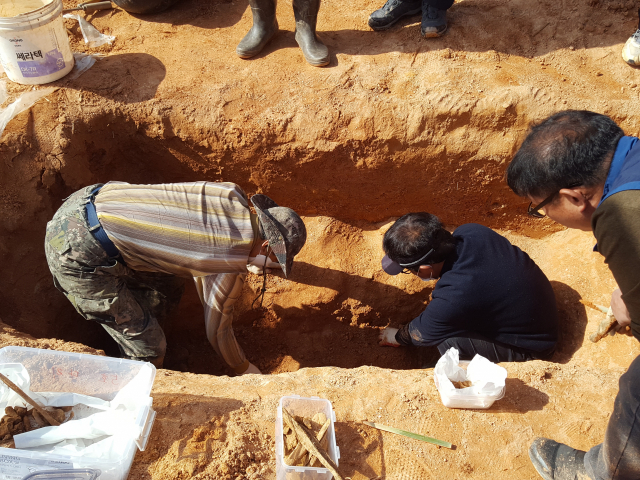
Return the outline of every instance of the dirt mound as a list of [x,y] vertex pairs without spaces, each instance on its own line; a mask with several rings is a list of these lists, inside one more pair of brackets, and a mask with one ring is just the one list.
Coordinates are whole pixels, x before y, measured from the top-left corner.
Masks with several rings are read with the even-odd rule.
[[57,338],[49,338],[51,339],[41,338],[37,339],[27,334],[21,332],[7,325],[0,320],[0,348],[11,346],[27,347],[32,348],[47,349],[77,353],[82,353],[94,355],[104,355],[104,351],[94,349],[78,343],[64,341]]

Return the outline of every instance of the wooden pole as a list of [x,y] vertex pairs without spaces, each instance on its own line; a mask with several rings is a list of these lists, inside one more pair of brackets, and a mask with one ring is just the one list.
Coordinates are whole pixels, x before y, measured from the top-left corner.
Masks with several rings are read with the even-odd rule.
[[51,416],[48,412],[38,405],[35,401],[4,375],[0,373],[0,380],[20,396],[28,403],[39,413],[53,426],[58,426],[61,424],[56,419]]

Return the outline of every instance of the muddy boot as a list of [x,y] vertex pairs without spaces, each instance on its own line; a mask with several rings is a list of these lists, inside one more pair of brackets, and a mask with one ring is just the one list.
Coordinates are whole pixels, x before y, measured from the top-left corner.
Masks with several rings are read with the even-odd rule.
[[293,6],[296,23],[296,28],[295,39],[302,50],[304,54],[306,61],[313,66],[326,66],[330,61],[328,49],[324,44],[320,42],[316,35],[316,29],[317,17],[321,1],[319,0],[293,0]]
[[278,24],[276,18],[276,0],[249,0],[253,18],[253,23],[252,27],[238,45],[235,51],[239,57],[245,59],[250,58],[258,54],[275,34],[278,32]]
[[549,439],[539,437],[534,440],[529,450],[529,456],[536,470],[544,480],[593,480],[587,475],[584,463],[584,457],[586,452],[574,449],[565,445]]
[[638,11],[639,20],[636,32],[627,40],[622,50],[622,57],[625,62],[630,65],[636,67],[640,66],[640,8]]

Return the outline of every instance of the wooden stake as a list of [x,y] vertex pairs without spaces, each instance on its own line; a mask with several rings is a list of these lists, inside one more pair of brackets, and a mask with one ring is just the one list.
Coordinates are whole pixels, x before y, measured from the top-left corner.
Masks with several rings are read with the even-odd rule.
[[61,422],[59,422],[54,418],[45,410],[41,407],[30,397],[16,385],[4,375],[0,373],[0,380],[20,396],[27,402],[39,413],[53,426],[59,426]]
[[582,304],[591,308],[599,311],[603,313],[608,313],[608,308],[594,304],[594,303],[587,300],[580,299],[579,302]]
[[291,416],[287,410],[283,408],[283,418],[286,422],[295,432],[299,442],[325,466],[333,475],[335,480],[344,480],[339,473],[335,464],[321,446],[315,436],[307,432],[306,427],[302,426]]

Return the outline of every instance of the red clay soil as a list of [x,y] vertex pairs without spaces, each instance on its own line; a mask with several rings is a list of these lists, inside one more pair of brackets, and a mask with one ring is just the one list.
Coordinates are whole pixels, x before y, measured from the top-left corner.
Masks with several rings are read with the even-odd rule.
[[[46,224],[66,196],[85,185],[112,180],[146,183],[205,180],[237,182],[250,194],[264,193],[304,215],[310,235],[289,280],[270,276],[263,310],[249,308],[261,280],[249,275],[234,321],[236,335],[250,359],[271,376],[232,378],[206,341],[201,308],[193,287],[186,293],[177,315],[164,327],[169,341],[166,370],[159,372],[153,395],[159,414],[149,447],[136,457],[130,478],[162,480],[181,478],[252,480],[274,478],[273,434],[277,400],[284,394],[317,395],[334,402],[343,473],[353,480],[439,478],[447,480],[537,478],[526,453],[534,436],[545,435],[584,449],[601,441],[617,388],[617,380],[640,350],[637,340],[616,335],[593,345],[587,338],[603,317],[578,303],[583,298],[606,306],[615,284],[599,256],[591,251],[593,240],[589,233],[564,231],[549,221],[533,221],[523,216],[527,203],[511,194],[502,175],[529,124],[563,108],[583,108],[609,114],[631,135],[638,134],[639,72],[620,60],[621,45],[636,28],[635,2],[584,0],[529,2],[522,0],[462,0],[449,10],[449,30],[442,39],[421,39],[417,18],[405,20],[385,33],[371,32],[365,20],[383,1],[324,0],[318,21],[319,35],[333,52],[327,68],[307,66],[295,42],[291,3],[278,3],[279,34],[255,60],[240,60],[234,48],[252,24],[246,0],[185,0],[162,14],[136,17],[118,9],[86,16],[101,31],[116,36],[115,44],[90,51],[82,42],[76,23],[65,20],[74,50],[106,55],[80,78],[55,82],[60,89],[9,123],[0,141],[0,318],[9,325],[0,334],[1,343],[116,353],[115,344],[98,325],[81,320],[67,300],[53,287],[42,246]],[[377,347],[379,329],[408,321],[426,306],[431,286],[410,277],[392,278],[380,272],[381,238],[393,217],[422,209],[439,215],[450,228],[473,221],[498,229],[531,255],[552,281],[562,321],[562,340],[554,361],[508,364],[507,396],[488,411],[448,410],[441,404],[431,378],[432,351]],[[439,449],[368,429],[361,421],[374,420],[452,441],[457,450]],[[32,88],[9,83],[10,100]]]

